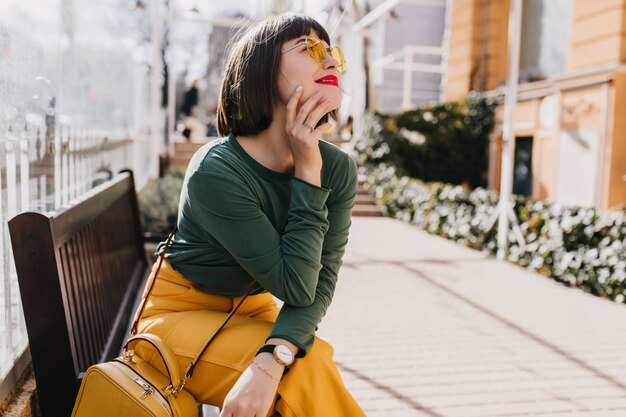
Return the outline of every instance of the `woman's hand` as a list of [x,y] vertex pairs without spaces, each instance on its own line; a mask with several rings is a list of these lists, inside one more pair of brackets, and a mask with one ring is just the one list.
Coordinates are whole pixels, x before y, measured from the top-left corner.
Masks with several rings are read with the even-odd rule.
[[321,186],[321,175],[322,161],[318,141],[322,134],[331,127],[331,123],[325,123],[315,128],[320,119],[331,110],[331,102],[318,91],[314,94],[297,110],[298,105],[302,92],[302,87],[298,86],[287,103],[286,118],[286,130],[289,146],[293,156],[295,168],[295,176],[314,185]]
[[[266,373],[255,365],[251,364],[242,374],[228,394],[225,399],[224,405],[219,417],[266,417],[276,395],[279,382],[273,379]],[[277,378],[281,377],[285,367],[277,363],[271,354],[267,353],[261,353],[255,358],[255,362],[264,367]]]

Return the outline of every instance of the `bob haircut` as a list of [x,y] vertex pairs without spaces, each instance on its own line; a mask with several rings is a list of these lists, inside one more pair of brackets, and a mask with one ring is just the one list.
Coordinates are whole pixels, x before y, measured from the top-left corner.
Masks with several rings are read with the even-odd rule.
[[[267,129],[271,124],[274,105],[279,101],[278,80],[282,45],[288,41],[304,35],[309,35],[312,30],[318,34],[319,38],[330,44],[329,35],[319,23],[310,17],[291,13],[285,13],[270,17],[249,28],[233,46],[229,55],[219,99],[217,111],[217,128],[219,136],[225,136],[231,133],[235,135],[254,135]],[[337,111],[333,110],[322,117],[318,125],[328,121],[329,116],[336,120]]]

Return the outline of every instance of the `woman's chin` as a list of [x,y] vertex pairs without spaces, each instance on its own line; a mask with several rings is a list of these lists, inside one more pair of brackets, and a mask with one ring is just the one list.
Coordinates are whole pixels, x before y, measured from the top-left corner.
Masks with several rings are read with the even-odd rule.
[[317,83],[318,88],[317,89],[322,92],[323,95],[334,101],[335,99],[340,100],[341,95],[341,91],[339,87],[335,85],[329,84],[325,84]]
[[326,94],[326,96],[329,100],[330,102],[329,106],[331,111],[332,110],[336,110],[340,107],[341,101],[341,95],[339,90],[335,87],[335,91],[330,92],[330,94]]
[[316,87],[318,88],[305,89],[298,105],[298,109],[312,97],[315,92],[320,91],[324,98],[328,98],[330,102],[328,111],[336,110],[340,107],[341,101],[341,92],[338,87],[334,86],[320,84],[322,88]]

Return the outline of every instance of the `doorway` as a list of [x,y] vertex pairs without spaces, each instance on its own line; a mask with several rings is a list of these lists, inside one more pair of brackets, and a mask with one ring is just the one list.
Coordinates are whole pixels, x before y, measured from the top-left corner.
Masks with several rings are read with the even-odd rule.
[[513,194],[528,196],[532,196],[532,186],[533,182],[532,173],[532,153],[533,137],[516,137],[515,148],[513,174]]

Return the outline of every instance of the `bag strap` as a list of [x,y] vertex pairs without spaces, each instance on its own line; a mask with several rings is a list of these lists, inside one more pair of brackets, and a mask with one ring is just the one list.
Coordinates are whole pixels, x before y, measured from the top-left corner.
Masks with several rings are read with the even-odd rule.
[[195,367],[198,361],[204,352],[208,347],[213,340],[217,335],[226,325],[253,289],[256,283],[253,283],[246,293],[241,299],[237,305],[229,314],[222,324],[210,337],[207,341],[202,349],[196,356],[189,364],[185,375],[181,378],[181,382],[179,386],[173,389],[172,392],[174,395],[183,389],[188,379],[192,377]]
[[151,292],[159,272],[161,268],[165,253],[169,247],[172,239],[177,230],[177,226],[176,225],[167,238],[165,247],[163,251],[159,257],[158,264],[156,271],[151,282],[148,290],[142,298],[138,311],[135,316],[130,331],[131,336],[136,336],[138,329],[138,323],[141,316],[145,307],[146,300]]
[[[217,335],[226,325],[234,315],[244,301],[252,291],[256,285],[256,282],[253,283],[238,303],[232,310],[221,325],[209,338],[201,350],[189,364],[185,375],[177,387],[173,387],[172,392],[175,395],[183,389],[187,381],[193,374],[196,364],[209,345]],[[145,297],[143,297],[139,308],[131,328],[131,335],[134,336],[137,334],[138,323],[145,306],[146,301],[153,287],[163,262],[165,254],[171,243],[173,237],[177,230],[177,226],[176,225],[169,235],[164,248],[159,257],[159,261],[151,283]]]

